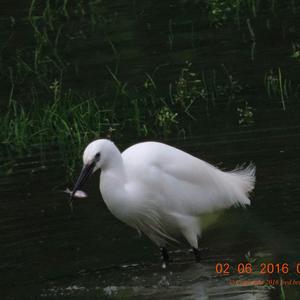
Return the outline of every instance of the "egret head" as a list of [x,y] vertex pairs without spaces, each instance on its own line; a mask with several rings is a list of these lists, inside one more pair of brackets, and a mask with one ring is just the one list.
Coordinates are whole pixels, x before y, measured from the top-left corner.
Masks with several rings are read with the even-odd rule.
[[74,187],[73,191],[71,195],[71,199],[72,199],[76,191],[80,189],[84,185],[88,179],[95,171],[104,167],[109,159],[110,153],[113,152],[113,149],[116,148],[112,142],[108,140],[104,139],[100,139],[92,142],[87,146],[84,152],[83,157],[83,167]]

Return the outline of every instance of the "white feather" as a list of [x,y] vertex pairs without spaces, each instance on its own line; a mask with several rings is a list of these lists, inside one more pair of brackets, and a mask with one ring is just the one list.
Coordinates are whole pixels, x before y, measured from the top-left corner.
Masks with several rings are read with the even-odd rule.
[[208,213],[235,205],[250,205],[248,194],[254,188],[255,180],[255,166],[251,164],[245,168],[238,168],[230,172],[224,172],[206,162],[176,148],[158,142],[148,142],[140,143],[130,147],[121,154],[115,145],[107,140],[97,140],[88,145],[84,154],[84,162],[90,161],[96,153],[101,152],[101,158],[95,169],[101,168],[100,188],[104,201],[112,213],[122,221],[144,233],[159,246],[164,246],[167,242],[174,241],[181,236],[185,237],[192,247],[198,248],[198,238],[201,234],[201,216]]

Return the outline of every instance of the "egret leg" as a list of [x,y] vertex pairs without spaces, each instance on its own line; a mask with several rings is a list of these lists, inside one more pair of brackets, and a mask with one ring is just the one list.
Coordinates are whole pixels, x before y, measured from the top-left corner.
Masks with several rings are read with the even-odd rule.
[[192,247],[195,259],[196,262],[200,262],[201,260],[201,253],[199,249],[194,247],[193,248]]
[[163,267],[164,265],[166,266],[168,264],[169,260],[169,256],[167,248],[163,247],[160,248],[161,253],[161,257],[163,262]]

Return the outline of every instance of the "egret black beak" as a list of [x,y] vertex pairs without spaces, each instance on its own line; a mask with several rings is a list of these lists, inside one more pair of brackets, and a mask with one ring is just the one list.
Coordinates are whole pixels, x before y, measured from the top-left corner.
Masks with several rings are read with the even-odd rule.
[[74,195],[76,192],[78,190],[85,184],[88,179],[92,174],[96,163],[95,161],[85,165],[82,169],[80,174],[77,180],[71,195],[70,198],[70,203],[72,203],[74,196]]

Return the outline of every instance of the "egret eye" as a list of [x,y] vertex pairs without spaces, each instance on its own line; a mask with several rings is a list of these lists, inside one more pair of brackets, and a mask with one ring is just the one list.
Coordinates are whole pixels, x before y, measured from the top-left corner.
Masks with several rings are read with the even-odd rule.
[[95,156],[95,160],[98,161],[100,160],[100,152],[98,152]]

